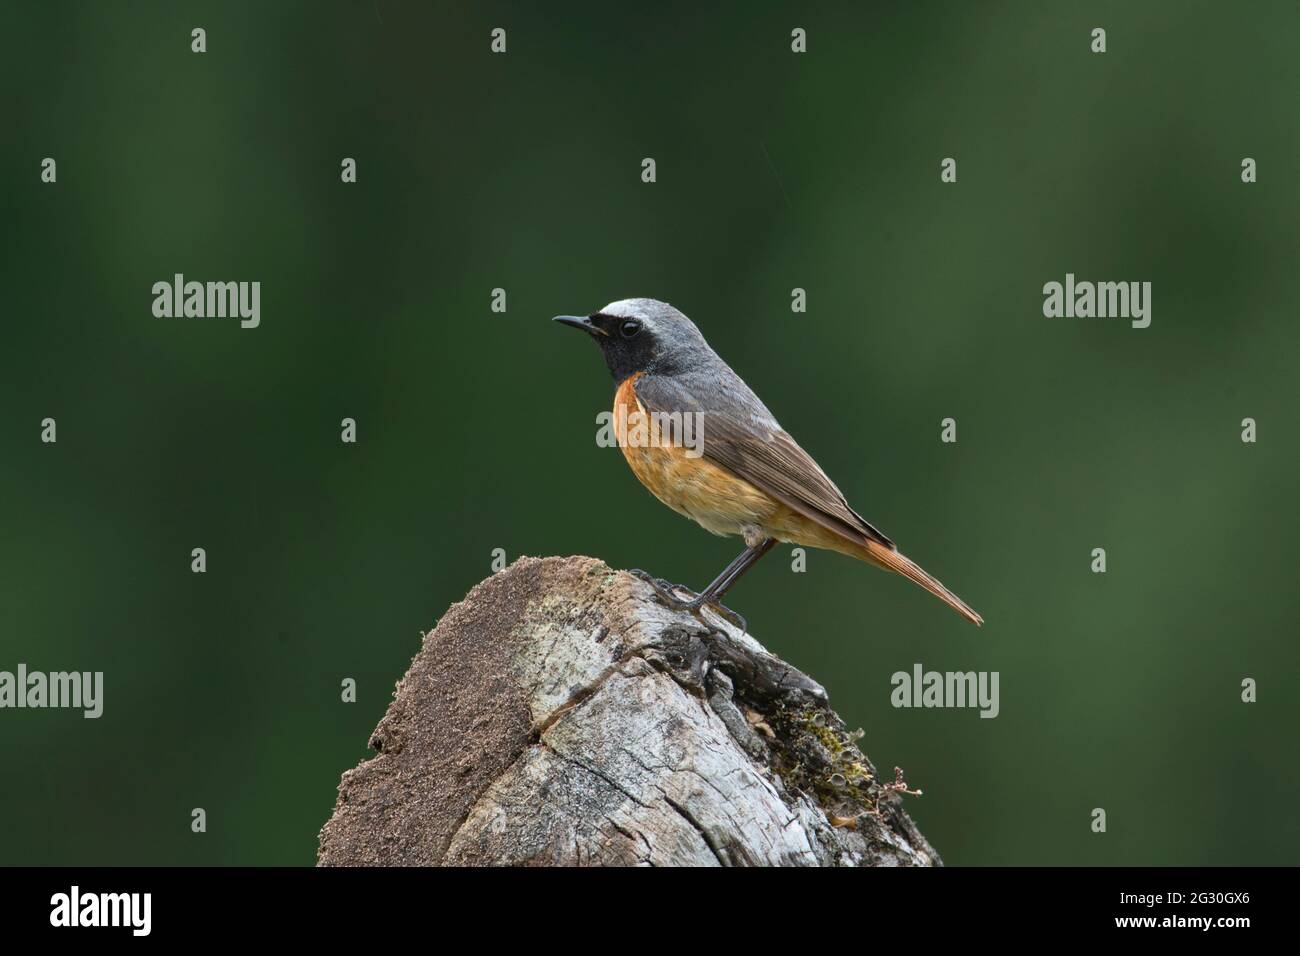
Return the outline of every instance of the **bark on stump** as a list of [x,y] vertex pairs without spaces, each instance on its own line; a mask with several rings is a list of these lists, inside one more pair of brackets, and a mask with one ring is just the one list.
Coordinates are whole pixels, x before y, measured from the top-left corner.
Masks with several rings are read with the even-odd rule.
[[335,811],[320,833],[318,865],[941,865],[938,856],[902,809],[892,775],[881,781],[816,682],[709,612],[700,618],[666,608],[648,585],[593,558],[523,558],[476,586],[426,637],[370,742],[378,754],[342,776]]

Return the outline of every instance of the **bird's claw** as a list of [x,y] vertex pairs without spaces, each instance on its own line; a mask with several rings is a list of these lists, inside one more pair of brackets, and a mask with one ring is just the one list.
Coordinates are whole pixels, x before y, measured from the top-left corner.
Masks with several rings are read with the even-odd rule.
[[724,620],[744,633],[748,633],[747,620],[743,615],[716,601],[701,603],[697,601],[691,602],[693,611],[707,607],[714,611]]
[[[743,634],[748,632],[747,621],[744,616],[715,600],[706,600],[703,596],[680,584],[674,584],[640,569],[632,569],[628,572],[651,586],[665,605],[672,610],[688,612],[697,617],[702,609],[707,607],[716,612],[723,620],[740,629]],[[691,595],[690,599],[683,599],[677,596],[677,591]]]
[[[693,601],[698,600],[698,595],[689,588],[679,584],[674,584],[663,578],[657,577],[641,569],[631,569],[629,573],[648,584],[652,587],[667,606],[674,610],[689,610]],[[677,591],[682,591],[691,596],[688,600],[677,597]]]

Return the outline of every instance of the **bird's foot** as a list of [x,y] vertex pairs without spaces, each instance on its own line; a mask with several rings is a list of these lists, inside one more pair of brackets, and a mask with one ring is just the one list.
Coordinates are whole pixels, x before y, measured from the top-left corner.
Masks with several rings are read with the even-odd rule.
[[736,627],[743,633],[748,633],[748,627],[746,618],[715,599],[705,601],[701,595],[689,603],[687,609],[698,617],[698,611],[706,607],[714,611],[724,620]]
[[[683,585],[675,584],[640,569],[632,569],[628,572],[651,586],[665,605],[672,610],[689,612],[698,618],[700,611],[707,607],[716,612],[721,618],[739,629],[744,633],[748,632],[747,620],[743,616],[715,599],[709,599]],[[678,596],[678,592],[683,592],[691,597],[684,599]]]
[[[629,573],[650,585],[669,608],[675,610],[689,610],[693,601],[698,600],[699,595],[691,589],[679,584],[674,584],[663,578],[657,577],[641,569],[631,569]],[[680,591],[690,596],[684,600],[676,595]]]

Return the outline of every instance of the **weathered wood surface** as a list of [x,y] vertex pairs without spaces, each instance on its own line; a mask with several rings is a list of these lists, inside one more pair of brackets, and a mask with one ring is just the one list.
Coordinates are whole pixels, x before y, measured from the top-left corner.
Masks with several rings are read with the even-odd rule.
[[940,859],[901,808],[892,774],[882,780],[829,705],[822,687],[707,611],[703,619],[665,608],[648,584],[589,557],[522,559],[476,586],[426,637],[370,742],[379,753],[343,775],[334,813],[320,833],[319,865],[939,865]]

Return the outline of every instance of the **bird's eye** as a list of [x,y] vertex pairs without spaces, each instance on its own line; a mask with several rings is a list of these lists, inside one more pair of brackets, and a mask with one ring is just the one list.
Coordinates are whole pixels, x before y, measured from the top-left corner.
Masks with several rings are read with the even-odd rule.
[[638,334],[642,327],[640,322],[636,320],[627,320],[620,325],[620,332],[623,337],[627,339],[633,338]]

